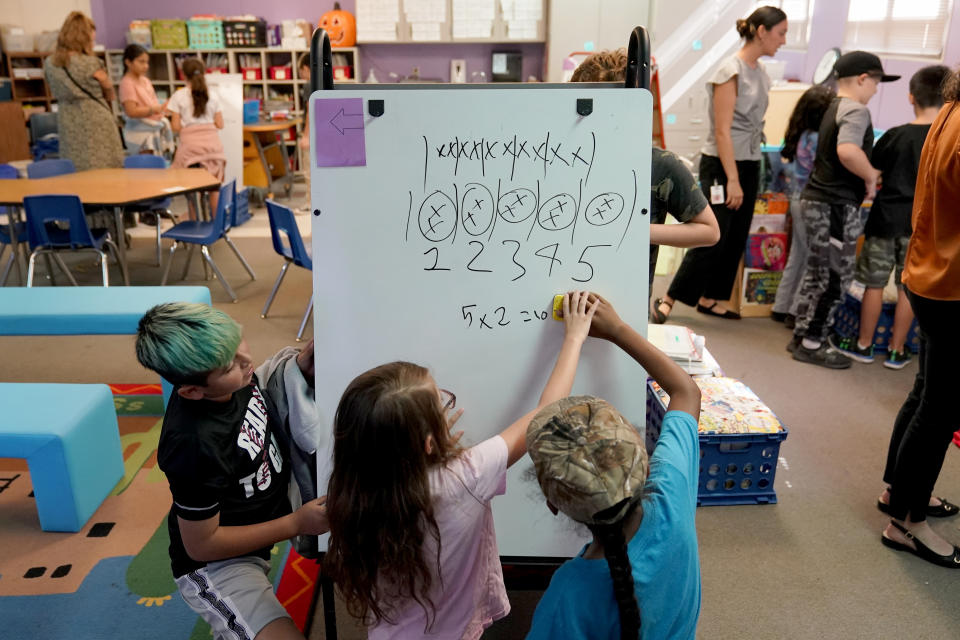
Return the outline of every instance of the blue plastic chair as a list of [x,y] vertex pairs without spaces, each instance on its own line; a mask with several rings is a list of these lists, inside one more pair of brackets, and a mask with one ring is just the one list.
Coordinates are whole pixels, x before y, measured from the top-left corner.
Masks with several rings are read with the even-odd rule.
[[[161,228],[160,219],[165,218],[171,221],[174,226],[178,220],[170,210],[171,198],[158,198],[138,202],[124,208],[129,211],[140,212],[152,212],[157,216],[156,233],[156,256],[157,266],[161,265],[162,257]],[[165,169],[167,165],[165,160],[161,156],[146,154],[140,154],[124,157],[124,167],[128,169]]]
[[160,237],[174,240],[161,282],[165,286],[172,264],[174,255],[180,243],[190,245],[181,280],[186,278],[192,257],[193,247],[199,245],[201,249],[201,254],[231,298],[233,302],[237,302],[237,297],[210,255],[209,246],[222,239],[226,242],[250,276],[253,281],[257,276],[227,234],[227,222],[233,207],[233,195],[235,187],[235,179],[221,185],[215,214],[212,221],[184,221],[177,224]]
[[[8,246],[12,246],[11,232],[19,246],[23,248],[26,257],[27,246],[27,235],[25,222],[15,222],[9,217],[7,222],[0,225],[0,260]],[[4,286],[9,276],[10,271],[16,260],[16,254],[11,247],[11,253],[0,274],[0,286]],[[0,164],[0,179],[17,179],[19,174],[16,168],[8,164]],[[6,207],[0,207],[0,214],[10,214]]]
[[119,264],[124,283],[129,286],[129,278],[125,267],[119,259],[119,252],[106,229],[90,230],[80,198],[74,195],[39,195],[24,197],[24,205],[29,243],[32,250],[28,261],[27,287],[32,287],[36,256],[43,254],[52,255],[73,286],[77,286],[77,282],[59,255],[61,251],[91,251],[99,255],[104,287],[109,286],[107,255],[103,250],[104,244]]
[[75,166],[71,160],[64,158],[58,158],[56,159],[50,159],[40,160],[27,165],[27,174],[29,179],[36,179],[49,177],[72,173],[76,172]]
[[[305,246],[292,210],[285,206],[270,200],[265,200],[268,213],[274,250],[284,259],[279,275],[261,313],[261,318],[266,318],[269,309],[291,263],[312,272],[312,258]],[[302,319],[297,336],[297,341],[301,340],[306,325],[313,311],[313,296],[312,293]]]

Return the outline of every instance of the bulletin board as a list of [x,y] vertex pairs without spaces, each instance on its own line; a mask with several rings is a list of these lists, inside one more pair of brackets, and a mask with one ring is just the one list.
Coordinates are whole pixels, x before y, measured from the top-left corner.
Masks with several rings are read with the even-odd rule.
[[[317,91],[311,96],[311,163],[317,398],[328,425],[318,457],[321,493],[330,474],[332,417],[342,392],[355,376],[379,364],[404,359],[427,366],[440,387],[453,391],[465,412],[459,423],[468,445],[494,435],[535,406],[563,341],[563,325],[550,317],[552,296],[573,289],[593,289],[612,299],[624,320],[646,333],[652,94],[616,85],[461,85],[446,90],[414,85],[338,85],[335,91]],[[535,479],[523,477],[532,464],[526,456],[508,472],[507,494],[492,501],[501,556],[564,557],[577,553],[583,534],[549,514]],[[572,393],[600,395],[611,402],[638,426],[645,423],[645,371],[610,343],[588,338]]]

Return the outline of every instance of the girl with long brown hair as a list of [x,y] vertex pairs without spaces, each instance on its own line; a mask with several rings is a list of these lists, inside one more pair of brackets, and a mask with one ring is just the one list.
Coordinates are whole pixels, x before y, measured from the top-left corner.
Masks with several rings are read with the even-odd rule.
[[[203,167],[220,181],[224,181],[226,158],[218,130],[225,127],[220,103],[215,94],[211,94],[204,79],[205,67],[201,59],[192,57],[182,61],[181,70],[188,86],[177,90],[167,103],[166,110],[171,119],[171,129],[180,136],[179,144],[171,166],[180,168]],[[217,204],[217,194],[213,191],[210,196],[211,209],[215,211]],[[197,219],[191,202],[189,213],[191,219]]]
[[479,638],[486,627],[509,612],[496,543],[490,500],[505,492],[506,470],[526,453],[525,431],[530,420],[540,408],[570,394],[580,352],[598,303],[588,304],[588,294],[575,291],[564,296],[565,337],[555,365],[536,408],[493,437],[465,450],[456,444],[460,436],[449,433],[463,411],[455,411],[455,395],[439,388],[427,369],[407,362],[392,362],[365,372],[352,381],[342,396],[334,418],[333,468],[327,491],[330,538],[325,569],[336,582],[351,614],[368,626],[370,640],[400,637]]
[[116,120],[110,104],[115,98],[114,89],[101,60],[93,54],[95,26],[92,20],[81,12],[74,11],[67,16],[59,33],[55,52],[44,61],[45,74],[51,93],[58,103],[59,156],[72,161],[77,170],[122,167],[124,155]]

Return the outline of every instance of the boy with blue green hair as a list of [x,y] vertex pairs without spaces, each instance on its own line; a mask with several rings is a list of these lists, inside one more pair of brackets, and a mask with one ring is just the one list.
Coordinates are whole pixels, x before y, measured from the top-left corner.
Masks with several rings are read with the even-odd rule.
[[[180,592],[187,604],[211,625],[215,638],[304,638],[277,599],[267,575],[273,544],[300,535],[316,536],[329,530],[323,498],[309,500],[293,511],[288,495],[293,460],[316,451],[319,425],[312,397],[313,365],[312,341],[303,351],[286,348],[255,370],[240,326],[226,314],[206,305],[191,303],[166,303],[151,308],[139,322],[135,348],[139,362],[175,385],[167,407],[158,447],[158,464],[167,477],[173,501],[168,518],[171,565]],[[316,495],[306,488],[304,499]]]

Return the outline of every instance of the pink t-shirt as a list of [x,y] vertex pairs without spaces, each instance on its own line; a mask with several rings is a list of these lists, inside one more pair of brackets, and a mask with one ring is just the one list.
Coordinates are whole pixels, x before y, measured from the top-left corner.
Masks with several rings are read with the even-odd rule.
[[[119,97],[121,105],[126,101],[135,101],[144,106],[158,106],[159,102],[152,84],[150,80],[145,75],[135,79],[131,74],[127,73],[122,78],[119,85]],[[157,118],[142,118],[145,120],[156,122]]]
[[[492,622],[506,616],[510,610],[502,575],[490,502],[495,495],[504,495],[506,488],[507,445],[500,436],[495,436],[469,449],[445,466],[432,470],[429,477],[436,521],[440,532],[442,589],[435,575],[431,597],[436,609],[436,618],[429,633],[425,633],[426,617],[423,608],[413,602],[393,617],[395,624],[382,623],[369,629],[368,640],[431,638],[448,640],[463,639],[477,639]],[[424,551],[427,558],[436,557],[436,549],[432,540],[428,537]]]

